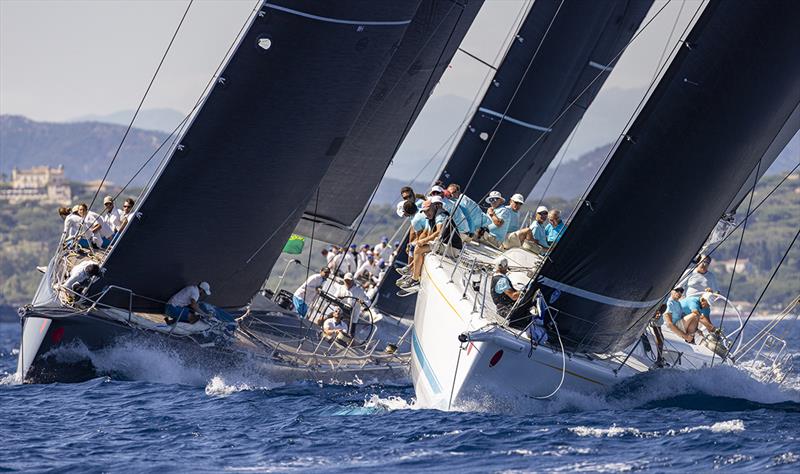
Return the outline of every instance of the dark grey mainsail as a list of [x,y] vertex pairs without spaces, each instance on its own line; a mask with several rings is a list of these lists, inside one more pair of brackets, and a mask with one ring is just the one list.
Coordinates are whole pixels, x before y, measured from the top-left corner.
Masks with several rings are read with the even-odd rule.
[[[530,9],[481,103],[444,168],[440,179],[448,183],[455,182],[465,186],[476,169],[476,174],[465,193],[477,200],[493,189],[499,189],[506,196],[518,192],[529,193],[597,94],[613,66],[615,60],[638,28],[652,4],[652,0],[602,0],[591,2],[575,0],[537,0]],[[413,317],[416,296],[398,298],[396,284],[399,274],[388,272],[378,289],[376,307],[380,311],[401,317]],[[407,256],[402,248],[395,264],[405,264]],[[545,130],[562,112],[563,116],[551,130]],[[507,174],[500,186],[494,186],[503,174]],[[524,155],[523,159],[512,170],[512,165]],[[506,119],[499,121],[508,107]]]
[[536,284],[549,300],[564,340],[571,348],[591,352],[609,352],[629,346],[640,336],[652,314],[652,309],[660,303],[734,197],[781,133],[791,134],[786,128],[800,101],[800,30],[796,27],[800,12],[800,2],[788,0],[767,2],[748,0],[732,2],[712,0],[699,18],[647,102],[616,149],[563,236],[540,271]]
[[537,0],[533,5],[505,59],[498,69],[488,90],[443,171],[441,180],[467,185],[466,193],[477,201],[494,189],[506,196],[519,192],[528,195],[594,99],[610,73],[617,59],[638,28],[652,4],[651,0],[601,0],[589,2],[578,0]]
[[[133,221],[105,262],[105,275],[92,289],[93,293],[110,284],[129,289],[143,298],[133,298],[135,310],[160,310],[163,302],[183,286],[205,280],[212,285],[211,303],[223,307],[242,307],[258,290],[329,166],[350,138],[352,126],[378,81],[421,2],[417,0],[378,2],[371,0],[332,2],[320,0],[278,0],[263,4],[189,128],[138,209],[142,218]],[[102,301],[127,308],[128,294],[114,291]]]
[[359,116],[347,141],[332,162],[319,187],[319,195],[312,198],[297,229],[298,233],[308,236],[312,235],[312,224],[316,223],[313,233],[316,239],[334,243],[345,243],[351,236],[354,222],[361,213],[384,174],[400,144],[425,104],[432,90],[443,74],[482,5],[483,0],[423,0],[390,62]]

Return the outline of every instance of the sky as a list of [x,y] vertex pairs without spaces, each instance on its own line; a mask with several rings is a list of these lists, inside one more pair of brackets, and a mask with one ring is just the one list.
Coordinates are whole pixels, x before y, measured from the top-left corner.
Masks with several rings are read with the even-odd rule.
[[[189,2],[185,0],[87,1],[0,0],[0,114],[21,114],[38,121],[66,121],[86,115],[103,115],[136,108]],[[168,108],[188,113],[238,32],[258,2],[254,0],[195,0],[144,105],[145,109]],[[700,4],[700,0],[656,0],[649,16],[667,3],[666,8],[625,53],[604,86],[604,91],[641,90],[650,82],[673,26],[677,29],[669,44],[674,44],[689,19]],[[487,0],[462,46],[465,50],[496,65],[514,20],[530,3],[526,0]],[[452,95],[471,101],[486,83],[492,70],[459,52],[435,90],[433,97]],[[623,125],[633,110],[613,106],[596,118],[588,112],[584,122]],[[577,152],[612,141],[613,137],[577,138]],[[463,117],[433,117],[448,130],[457,126]]]

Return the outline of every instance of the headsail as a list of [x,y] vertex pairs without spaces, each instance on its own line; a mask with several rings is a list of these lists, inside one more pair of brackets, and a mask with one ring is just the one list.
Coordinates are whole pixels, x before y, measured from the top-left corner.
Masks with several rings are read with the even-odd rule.
[[475,173],[466,192],[477,201],[494,189],[506,196],[519,192],[528,195],[594,99],[610,73],[617,59],[638,28],[652,4],[651,0],[604,0],[589,2],[577,0],[537,0],[533,5],[505,59],[498,69],[488,90],[443,171],[441,180],[466,185]]
[[[209,281],[213,289],[210,303],[223,307],[243,307],[260,287],[332,160],[336,157],[350,137],[352,126],[388,63],[421,1],[376,2],[372,0],[333,2],[306,0],[280,0],[263,3],[189,128],[138,209],[143,217],[132,222],[105,262],[105,275],[90,291],[95,292],[108,285],[119,285],[147,298],[133,299],[134,310],[158,310],[168,297],[186,284]],[[102,302],[127,308],[128,294],[116,291]]]
[[606,352],[626,348],[640,336],[655,306],[659,304],[704,241],[712,227],[773,144],[786,128],[800,101],[800,31],[795,23],[800,16],[800,3],[793,1],[762,2],[754,0],[732,2],[710,1],[660,81],[614,153],[538,276],[537,283],[556,311],[560,330],[570,348],[591,352]]

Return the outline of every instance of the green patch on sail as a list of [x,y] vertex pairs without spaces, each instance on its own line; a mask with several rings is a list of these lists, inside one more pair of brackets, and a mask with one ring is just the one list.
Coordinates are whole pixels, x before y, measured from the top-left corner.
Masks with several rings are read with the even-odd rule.
[[283,249],[283,253],[294,254],[300,254],[304,247],[304,242],[305,242],[303,237],[295,234],[292,234],[288,241],[285,245]]

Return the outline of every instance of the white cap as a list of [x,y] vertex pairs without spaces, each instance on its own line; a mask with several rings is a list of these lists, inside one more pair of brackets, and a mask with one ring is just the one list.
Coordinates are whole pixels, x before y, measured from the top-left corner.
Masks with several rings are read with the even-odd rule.
[[428,200],[431,204],[435,204],[437,203],[441,204],[443,203],[443,199],[439,196],[430,196]]
[[113,203],[114,201],[112,197],[113,196],[105,196],[103,202],[104,204],[109,203]]
[[209,283],[204,281],[205,282],[201,282],[198,286],[205,294],[209,296],[211,295],[211,291]]
[[544,212],[549,212],[548,208],[545,206],[539,206],[536,211],[537,214]]
[[495,199],[500,199],[504,201],[506,200],[504,199],[499,191],[491,191],[486,199],[486,202],[489,203]]
[[504,268],[508,267],[508,261],[505,257],[501,256],[499,256],[494,259],[493,263],[498,267],[502,267]]
[[516,202],[522,204],[524,204],[524,198],[521,194],[517,193],[518,194],[514,194],[510,199],[510,201]]
[[346,281],[352,281],[354,278],[353,274],[349,272],[347,274],[346,272],[343,278]]
[[397,203],[396,208],[396,213],[400,218],[405,217],[404,209],[404,205],[405,201],[401,201]]
[[444,189],[440,186],[436,185],[432,187],[429,194],[434,192],[443,193],[444,193]]

